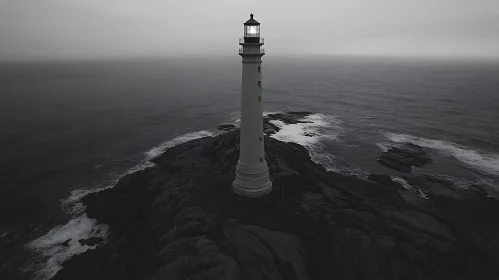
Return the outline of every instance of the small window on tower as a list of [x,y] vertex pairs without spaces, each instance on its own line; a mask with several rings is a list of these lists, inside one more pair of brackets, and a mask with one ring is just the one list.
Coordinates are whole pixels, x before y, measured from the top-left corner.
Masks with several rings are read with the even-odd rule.
[[258,73],[262,72],[261,71],[261,67],[258,67]]
[[261,96],[258,96],[258,101],[261,102]]
[[263,162],[263,157],[260,157],[260,162]]
[[258,81],[258,87],[261,87],[261,81]]
[[261,137],[259,137],[259,141],[262,141],[263,138]]

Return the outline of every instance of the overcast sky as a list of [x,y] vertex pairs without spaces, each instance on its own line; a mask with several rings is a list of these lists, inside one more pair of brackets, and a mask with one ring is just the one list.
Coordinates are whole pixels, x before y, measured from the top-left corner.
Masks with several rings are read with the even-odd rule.
[[219,55],[237,53],[238,38],[242,36],[242,23],[248,19],[251,9],[262,26],[262,35],[265,39],[267,54],[278,55],[300,54],[355,55],[435,56],[499,57],[499,0],[267,0],[36,0],[0,0],[0,60],[35,59],[71,59],[112,57],[194,55],[206,54]]

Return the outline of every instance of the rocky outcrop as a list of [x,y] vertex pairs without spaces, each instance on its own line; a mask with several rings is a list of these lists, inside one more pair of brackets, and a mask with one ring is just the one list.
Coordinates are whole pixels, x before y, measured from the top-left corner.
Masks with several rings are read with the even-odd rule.
[[94,246],[99,244],[103,242],[103,239],[99,237],[90,237],[92,238],[81,239],[77,241],[82,245],[93,246]]
[[269,136],[274,134],[280,130],[281,129],[277,126],[269,122],[268,123],[268,119],[264,119],[263,127],[264,133],[265,135]]
[[239,130],[235,130],[213,137],[206,137],[170,148],[154,160],[156,166],[125,176],[115,187],[84,197],[83,202],[87,207],[87,215],[109,225],[111,229],[107,244],[68,260],[53,279],[249,279],[499,279],[497,264],[499,260],[499,224],[493,213],[499,213],[499,204],[496,199],[475,196],[454,198],[437,194],[429,194],[429,199],[423,199],[386,175],[373,174],[366,180],[326,171],[323,167],[313,162],[305,148],[297,144],[281,142],[269,137],[265,138],[266,158],[273,183],[273,192],[263,198],[244,198],[232,193],[232,182],[238,157]]
[[430,156],[423,150],[425,149],[413,144],[407,143],[400,147],[392,147],[387,150],[382,156],[378,158],[378,162],[383,165],[398,171],[406,173],[410,173],[412,171],[412,167],[422,167],[429,163],[433,162]]
[[487,190],[484,186],[476,185],[469,186],[468,188],[459,187],[453,182],[447,179],[440,176],[427,174],[421,174],[417,175],[405,175],[401,177],[411,185],[415,186],[422,191],[433,196],[438,196],[450,198],[455,199],[468,199],[472,198],[479,199],[483,199],[489,196],[489,194]]
[[232,124],[221,124],[223,125],[219,125],[218,128],[221,131],[231,131],[237,128],[236,127],[236,126]]

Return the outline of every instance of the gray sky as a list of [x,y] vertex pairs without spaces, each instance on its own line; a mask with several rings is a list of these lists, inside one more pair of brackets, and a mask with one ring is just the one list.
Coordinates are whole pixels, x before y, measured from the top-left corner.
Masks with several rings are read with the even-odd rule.
[[161,56],[210,54],[217,55],[237,53],[238,38],[242,36],[242,23],[248,19],[251,9],[262,26],[262,35],[266,40],[267,55],[280,55],[296,54],[430,56],[499,57],[499,0],[267,0],[70,0],[0,0],[0,60],[35,59],[69,59],[132,56]]

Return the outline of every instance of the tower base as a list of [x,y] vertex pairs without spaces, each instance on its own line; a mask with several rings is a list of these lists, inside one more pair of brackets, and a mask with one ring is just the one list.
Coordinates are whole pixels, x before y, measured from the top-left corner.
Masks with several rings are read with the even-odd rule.
[[252,197],[260,197],[265,195],[271,192],[272,188],[272,183],[269,178],[269,173],[266,161],[255,165],[251,165],[245,164],[240,161],[238,161],[236,168],[236,177],[233,183],[233,191],[237,194],[241,196]]

